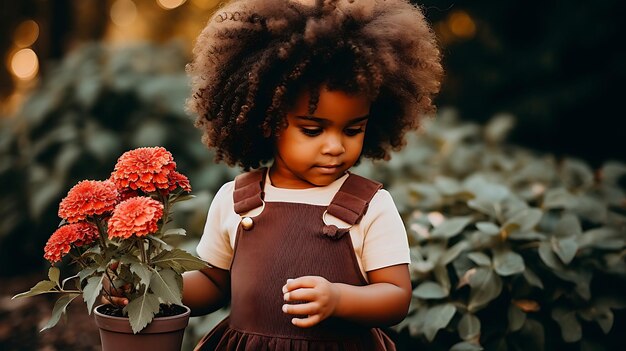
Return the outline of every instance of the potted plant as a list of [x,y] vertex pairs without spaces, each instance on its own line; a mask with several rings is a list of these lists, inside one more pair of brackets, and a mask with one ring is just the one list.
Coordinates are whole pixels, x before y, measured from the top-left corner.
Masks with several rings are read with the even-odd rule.
[[[186,234],[182,228],[166,228],[171,221],[172,208],[175,203],[189,199],[191,188],[187,177],[177,171],[172,155],[164,147],[136,148],[121,155],[109,179],[103,181],[85,180],[75,185],[60,203],[58,215],[63,219],[59,227],[50,237],[44,249],[44,256],[51,264],[47,280],[41,281],[28,291],[14,296],[14,298],[53,293],[61,295],[53,309],[52,316],[42,331],[56,325],[69,303],[79,296],[83,298],[90,314],[101,295],[109,299],[115,289],[129,300],[127,306],[101,305],[95,308],[96,323],[99,327],[103,350],[140,349],[131,345],[139,345],[143,348],[149,347],[150,338],[155,337],[155,350],[179,350],[190,310],[182,304],[182,272],[204,268],[207,264],[193,255],[172,246],[172,240]],[[61,280],[61,271],[55,264],[67,259],[79,268],[75,274]],[[166,340],[168,332],[173,340]]]

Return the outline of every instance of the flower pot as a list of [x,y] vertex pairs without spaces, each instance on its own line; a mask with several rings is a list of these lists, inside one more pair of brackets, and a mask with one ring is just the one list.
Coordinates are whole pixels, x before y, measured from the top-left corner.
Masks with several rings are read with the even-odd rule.
[[149,350],[172,351],[180,351],[185,328],[188,324],[190,313],[190,309],[184,305],[186,312],[175,316],[161,317],[154,318],[153,321],[137,334],[134,334],[127,318],[110,316],[99,312],[100,305],[95,308],[94,312],[96,324],[99,328],[102,348],[103,351],[126,351]]

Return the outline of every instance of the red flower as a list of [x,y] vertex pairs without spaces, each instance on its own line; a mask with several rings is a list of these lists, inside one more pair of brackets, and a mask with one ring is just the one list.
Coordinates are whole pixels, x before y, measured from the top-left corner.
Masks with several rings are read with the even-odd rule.
[[175,171],[176,165],[170,152],[162,147],[147,147],[145,148],[140,148],[126,152],[118,159],[115,169],[111,176],[111,179],[119,189],[129,187],[134,190],[140,190],[146,193],[154,192],[158,189],[168,192],[170,187],[169,175]]
[[121,202],[115,209],[112,216],[108,222],[108,232],[110,237],[128,238],[133,235],[138,236],[145,236],[158,230],[157,222],[163,216],[163,206],[159,201],[146,197],[134,197]]
[[169,186],[168,191],[172,191],[176,189],[178,187],[182,188],[183,190],[187,192],[191,192],[191,187],[188,178],[184,175],[175,171],[170,173],[169,178]]
[[68,193],[66,197],[61,201],[58,213],[59,217],[66,219],[70,223],[74,223],[85,219],[89,216],[101,215],[113,211],[114,207],[119,201],[119,194],[114,183],[107,180],[101,181],[84,180],[75,185]]
[[78,247],[91,244],[93,242],[97,239],[99,235],[96,226],[87,222],[77,222],[79,223],[68,224],[59,228],[52,234],[44,248],[44,258],[53,264],[61,260],[63,256],[67,254],[71,249],[72,245]]

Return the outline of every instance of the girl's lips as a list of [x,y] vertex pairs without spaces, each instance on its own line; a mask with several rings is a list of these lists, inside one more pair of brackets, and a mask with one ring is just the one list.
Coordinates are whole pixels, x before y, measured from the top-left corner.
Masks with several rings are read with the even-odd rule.
[[338,165],[323,165],[315,166],[315,168],[319,170],[321,173],[326,174],[333,174],[337,172],[341,168],[341,164],[336,164]]

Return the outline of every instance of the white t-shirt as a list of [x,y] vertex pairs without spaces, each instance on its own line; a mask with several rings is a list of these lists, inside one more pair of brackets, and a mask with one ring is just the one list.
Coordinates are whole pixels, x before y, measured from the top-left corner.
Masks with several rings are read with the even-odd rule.
[[[410,255],[407,237],[403,222],[389,193],[381,188],[373,197],[366,213],[358,224],[354,225],[350,230],[350,235],[358,263],[364,276],[367,277],[366,272],[399,264],[410,264]],[[197,248],[197,252],[200,257],[215,267],[229,270],[233,255],[238,225],[242,217],[234,211],[233,195],[234,187],[234,180],[223,185],[214,197],[209,210],[203,234]],[[273,186],[268,176],[265,183],[265,202],[286,202],[328,206],[336,193],[347,178],[347,174],[327,186],[302,189],[292,189],[278,188]],[[328,224],[335,224],[339,227],[344,227],[348,225],[327,214],[326,219]],[[242,215],[254,216],[259,214],[262,209],[258,208]]]

